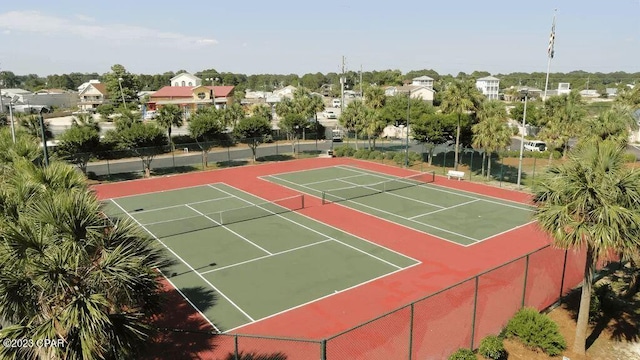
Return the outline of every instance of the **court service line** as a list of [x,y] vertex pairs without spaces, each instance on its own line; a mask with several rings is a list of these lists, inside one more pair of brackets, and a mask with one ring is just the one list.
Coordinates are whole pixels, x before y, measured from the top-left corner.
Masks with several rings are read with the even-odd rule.
[[[330,203],[339,206],[340,206],[351,211],[355,211],[368,216],[374,217],[376,218],[410,230],[422,233],[434,238],[460,246],[466,247],[474,244],[465,245],[457,242],[420,229],[396,222],[357,208],[356,207],[344,205],[340,202]],[[416,261],[419,261],[406,255],[380,245],[352,234],[350,235],[384,248],[388,250]],[[271,178],[286,182],[298,187],[304,187],[304,186],[285,179],[279,178],[275,176],[269,176]],[[294,187],[275,182],[280,186],[297,191],[302,191]],[[317,193],[321,193],[321,191],[314,189],[310,187],[306,187],[307,191],[311,191]],[[342,230],[327,224],[323,225],[342,231]],[[317,198],[321,200],[321,196],[309,195]],[[304,216],[313,220],[313,219],[303,214],[297,213],[300,215]]]
[[337,290],[336,292],[328,294],[318,298],[292,307],[270,315],[264,317],[246,324],[235,327],[224,332],[225,333],[229,333],[236,330],[253,324],[259,322],[275,317],[294,310],[336,295],[356,288],[373,282],[383,278],[388,277],[397,273],[404,270],[417,266],[421,264],[420,262],[391,272],[357,284],[351,286],[341,290]]
[[219,333],[221,333],[220,329],[209,319],[208,319],[200,309],[180,290],[159,268],[158,270],[160,273],[169,284],[188,302],[201,316],[203,318]]
[[317,181],[306,183],[302,184],[306,186],[311,185],[328,182],[342,179],[353,178],[357,177],[366,176],[363,174],[359,174],[357,175],[352,175],[344,177],[339,178],[335,178]]
[[215,224],[221,227],[242,239],[243,240],[249,243],[257,248],[270,255],[274,255],[272,253],[260,246],[251,241],[233,230],[222,224],[214,220],[210,217],[194,208],[187,204],[185,204],[185,206],[195,212],[209,220]]
[[[345,246],[353,249],[364,254],[380,261],[398,269],[403,268],[388,261],[357,248],[332,237],[327,237]],[[294,220],[290,219],[279,214],[273,212],[258,205],[254,204],[253,205],[258,207],[271,213],[274,215],[286,220],[310,231],[320,235],[326,237],[327,235],[317,230],[311,228],[305,225],[299,223]],[[234,195],[226,191],[210,185],[213,188],[232,196],[236,195]],[[251,204],[251,202],[245,199],[236,196],[241,200],[246,202]]]
[[[184,206],[184,204],[177,204],[179,205],[175,205],[163,207],[152,209],[138,211],[134,211],[135,214],[147,213],[148,212],[159,211],[169,209],[176,208]],[[192,205],[193,205],[222,200],[232,198],[228,196],[224,197],[205,200],[189,203],[187,204]]]
[[[384,191],[380,193],[382,194],[386,194],[405,199],[427,205],[442,209],[446,209],[446,207],[444,206],[438,205],[431,203],[415,199],[388,191]],[[351,182],[343,180],[343,178],[339,178],[335,180],[341,181],[345,183],[357,186],[361,186],[378,191],[377,189],[370,187],[366,185],[361,185]],[[330,194],[331,190],[326,191],[328,192]],[[368,185],[372,185],[374,184],[370,184]]]
[[513,227],[509,229],[496,234],[491,235],[480,240],[478,241],[481,242],[498,236],[515,230],[529,225],[536,222],[536,220],[532,220],[524,224]]
[[[325,227],[333,229],[349,236],[371,244],[403,257],[411,260],[419,264],[422,262],[414,258],[402,253],[354,234],[332,225],[323,222],[319,222]],[[343,207],[346,209],[364,214],[368,216],[376,216],[351,207]],[[318,222],[320,221],[307,215],[297,212],[296,214],[309,220],[314,222]],[[279,186],[290,189],[299,193],[301,190],[279,183],[275,183]],[[413,228],[400,224],[396,224],[398,225],[414,231],[420,231]],[[295,183],[273,176],[268,176],[273,178],[291,183],[295,185]],[[451,241],[437,236],[429,234],[431,236],[457,244],[457,243]],[[256,195],[252,194],[251,195],[266,202],[266,199]],[[306,196],[312,196],[318,199],[322,197],[306,193]],[[264,179],[261,179],[274,184],[275,182]],[[387,221],[389,220],[378,217],[377,218]],[[231,187],[243,192],[245,192],[232,186]],[[342,206],[339,203],[335,205]],[[309,188],[310,190],[319,191]],[[426,233],[421,231],[419,232]]]
[[[178,188],[162,190],[152,191],[144,193],[140,193],[128,195],[118,196],[107,199],[103,199],[103,201],[107,201],[111,199],[120,199],[132,197],[148,195],[168,192],[180,190],[184,190],[191,189],[199,187],[206,187],[207,184],[201,184],[197,185],[192,185]],[[144,179],[142,180],[129,180],[118,182],[119,184],[126,183],[130,181],[142,181],[151,180],[149,179]],[[109,184],[104,184],[107,185]]]
[[443,211],[447,210],[466,205],[479,201],[481,201],[480,199],[476,199],[470,201],[458,204],[452,206],[421,214],[410,217],[408,219],[412,220],[416,218],[429,215]]
[[250,320],[255,322],[255,320],[236,304],[227,296],[200,274],[187,262],[161,240],[154,234],[145,227],[138,221],[113,199],[109,200],[119,208],[135,222],[140,226],[155,239],[161,244],[171,253],[178,259],[183,263],[193,272],[197,275],[208,285],[226,300],[242,314]]
[[[432,183],[426,183],[424,184],[427,188],[457,196],[466,197],[472,199],[478,199],[487,202],[514,208],[527,211],[532,211],[532,209],[522,207],[506,203],[504,203],[484,198],[485,197],[489,197],[501,200],[506,202],[510,202],[517,203],[517,202],[510,200],[497,198],[485,195],[482,195],[482,197],[473,196],[465,194],[460,192],[465,192],[472,193],[464,190],[458,190],[459,192],[455,192],[442,189],[443,186]],[[358,172],[364,174],[368,174],[382,178],[387,179],[394,179],[373,173],[353,169],[347,165],[341,165],[339,166],[345,170],[350,170],[354,172]]]
[[202,272],[200,273],[203,275],[219,271],[237,266],[268,258],[287,253],[306,248],[324,243],[330,241],[334,241],[334,239],[329,238],[324,240],[298,247],[282,251],[273,253],[269,255],[262,256],[248,260],[232,264],[218,268]]

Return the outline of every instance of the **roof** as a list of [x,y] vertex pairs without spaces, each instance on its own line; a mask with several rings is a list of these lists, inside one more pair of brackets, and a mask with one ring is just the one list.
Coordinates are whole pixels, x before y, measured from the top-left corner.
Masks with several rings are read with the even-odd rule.
[[4,88],[2,89],[1,90],[1,94],[2,93],[9,96],[10,97],[16,95],[30,94],[32,92],[23,89],[15,88]]
[[417,77],[412,79],[413,80],[434,80],[434,79],[428,76],[424,75],[424,76]]
[[179,74],[178,74],[170,79],[170,81],[172,81],[177,78],[184,76],[186,76],[190,77],[194,79],[200,79],[200,78],[190,73],[184,72]]
[[170,97],[177,98],[175,97],[191,98],[193,95],[193,91],[195,88],[202,87],[212,90],[213,88],[215,97],[229,97],[233,91],[235,87],[233,86],[198,86],[194,87],[186,86],[166,86],[153,93],[155,94],[150,95],[151,98],[161,98]]
[[87,88],[90,86],[94,87],[97,90],[104,95],[107,95],[106,86],[104,83],[91,83]]
[[486,77],[485,77],[477,79],[477,81],[491,81],[491,80],[495,81],[499,81],[500,79],[497,78],[492,76],[488,76]]

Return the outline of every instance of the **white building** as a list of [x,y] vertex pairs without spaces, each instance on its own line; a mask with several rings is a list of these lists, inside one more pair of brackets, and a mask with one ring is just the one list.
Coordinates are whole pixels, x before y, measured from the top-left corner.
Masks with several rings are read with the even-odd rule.
[[413,78],[412,80],[412,84],[410,85],[425,87],[429,89],[433,89],[433,87],[434,79],[428,76],[419,76],[421,77]]
[[486,77],[480,78],[476,80],[476,85],[477,89],[483,93],[489,100],[495,100],[499,99],[499,84],[500,80],[492,76],[488,76]]
[[199,78],[189,73],[182,73],[177,75],[170,79],[170,84],[175,87],[182,86],[194,87],[202,85],[202,79]]
[[404,86],[390,86],[385,89],[385,96],[394,96],[398,94],[410,94],[411,98],[415,99],[419,99],[431,103],[433,103],[435,92],[432,88],[430,88],[423,86],[408,85]]
[[558,86],[557,95],[570,94],[571,90],[570,85],[570,83],[558,83]]

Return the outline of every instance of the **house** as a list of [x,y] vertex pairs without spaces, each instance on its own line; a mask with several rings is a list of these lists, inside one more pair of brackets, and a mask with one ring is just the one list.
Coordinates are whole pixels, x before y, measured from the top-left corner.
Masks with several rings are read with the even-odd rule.
[[331,84],[323,84],[320,88],[320,92],[324,97],[328,97],[331,96],[333,88],[333,85]]
[[410,94],[411,98],[418,99],[432,103],[434,98],[435,92],[432,88],[428,88],[423,86],[407,85],[401,86],[390,86],[385,88],[385,96],[395,96],[399,94]]
[[164,105],[171,104],[177,105],[184,110],[186,119],[193,113],[199,109],[212,106],[219,108],[224,108],[232,104],[234,86],[200,86],[166,86],[160,89],[151,95],[147,104],[148,110],[156,110],[160,108]]
[[77,106],[79,101],[79,96],[77,92],[60,89],[44,89],[24,97],[29,102],[27,103],[59,108],[73,108]]
[[607,97],[612,98],[617,96],[618,90],[617,88],[606,88],[605,92],[606,92]]
[[282,97],[286,97],[292,99],[293,99],[293,95],[297,88],[291,85],[287,86],[273,91],[273,95],[282,98]]
[[586,90],[581,90],[579,93],[582,97],[587,98],[596,98],[600,96],[599,92],[597,90],[593,89],[584,89]]
[[89,110],[94,109],[105,102],[108,98],[105,84],[95,81],[91,81],[84,84],[79,87],[79,98],[78,107],[82,110]]
[[433,87],[434,79],[428,76],[421,76],[412,79],[411,85],[417,86],[421,86],[425,87],[429,89],[433,89]]
[[567,95],[571,93],[570,83],[558,83],[557,94],[557,95],[561,95],[565,94]]
[[171,86],[176,87],[194,87],[202,85],[202,80],[194,75],[189,73],[181,73],[177,75],[170,79]]
[[15,103],[26,103],[25,99],[25,95],[26,96],[33,94],[29,91],[23,89],[15,88],[7,88],[5,89],[0,89],[0,94],[5,97],[8,98],[13,99],[14,104]]
[[480,78],[476,80],[476,88],[484,94],[489,100],[499,100],[499,84],[500,80],[492,76],[488,76],[486,77]]

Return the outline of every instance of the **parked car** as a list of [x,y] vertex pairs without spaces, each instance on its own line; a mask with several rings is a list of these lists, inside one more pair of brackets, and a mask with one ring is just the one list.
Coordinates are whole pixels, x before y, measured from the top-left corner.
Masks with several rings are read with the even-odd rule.
[[150,120],[155,118],[157,114],[156,111],[152,110],[145,112],[144,120]]
[[528,151],[532,151],[541,152],[546,150],[546,145],[547,144],[542,141],[534,140],[528,140],[530,141],[525,141],[524,145],[524,149]]
[[326,110],[324,114],[327,119],[337,119],[337,115],[332,111],[330,110]]

